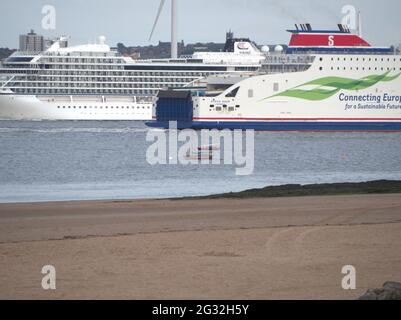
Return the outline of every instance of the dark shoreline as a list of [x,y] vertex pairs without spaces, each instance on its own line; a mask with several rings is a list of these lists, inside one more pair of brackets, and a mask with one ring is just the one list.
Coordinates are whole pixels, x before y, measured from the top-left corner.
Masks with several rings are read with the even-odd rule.
[[337,183],[315,184],[304,185],[296,184],[289,184],[277,186],[272,186],[256,189],[250,189],[238,192],[234,192],[202,196],[195,196],[159,198],[115,199],[71,200],[43,201],[9,202],[0,203],[0,207],[10,205],[32,205],[55,204],[62,205],[66,204],[95,203],[130,203],[146,201],[146,202],[157,201],[171,201],[194,200],[234,199],[271,198],[286,198],[297,197],[320,196],[362,195],[374,194],[378,195],[385,194],[401,194],[401,180],[375,180],[373,181],[354,183]]
[[235,192],[198,197],[188,197],[172,199],[173,200],[210,199],[218,199],[231,198],[236,199],[259,198],[290,197],[318,196],[345,195],[381,194],[394,194],[401,193],[401,181],[395,180],[375,180],[377,181],[372,181],[357,183],[343,183],[321,184],[314,184],[306,185],[292,184],[277,186],[273,186],[257,189],[251,189],[240,192],[233,193]]

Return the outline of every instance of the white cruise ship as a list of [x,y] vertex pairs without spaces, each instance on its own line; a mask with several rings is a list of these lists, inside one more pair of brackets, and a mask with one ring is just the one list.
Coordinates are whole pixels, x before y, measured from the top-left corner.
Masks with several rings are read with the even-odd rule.
[[202,84],[202,80],[213,74],[243,74],[258,71],[265,56],[254,43],[245,39],[227,39],[225,52],[199,52],[190,57],[175,59],[149,60],[134,60],[120,55],[106,44],[104,37],[99,37],[98,44],[94,44],[66,47],[61,46],[63,39],[56,41],[47,51],[34,55],[24,52],[16,52],[4,61],[0,68],[0,119],[23,120],[152,120],[152,103],[157,92],[163,89],[189,87]]

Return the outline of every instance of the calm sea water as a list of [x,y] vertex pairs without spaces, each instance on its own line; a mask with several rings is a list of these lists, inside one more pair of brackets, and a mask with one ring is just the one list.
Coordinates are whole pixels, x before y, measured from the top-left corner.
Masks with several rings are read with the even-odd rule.
[[192,165],[188,166],[176,165],[164,165],[150,166],[146,160],[146,150],[150,144],[145,139],[148,129],[142,122],[20,122],[0,121],[0,202],[56,201],[62,200],[157,198],[182,196],[205,195],[289,183],[355,182],[379,179],[401,179],[401,134],[357,133],[264,133],[256,134],[255,149],[255,170],[251,176],[235,176],[235,165]]

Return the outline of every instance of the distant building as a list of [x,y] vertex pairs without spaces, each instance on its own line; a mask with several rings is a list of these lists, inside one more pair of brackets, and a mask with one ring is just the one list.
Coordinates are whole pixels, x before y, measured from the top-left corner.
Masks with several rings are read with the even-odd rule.
[[25,35],[20,35],[19,41],[20,43],[19,47],[20,51],[35,52],[40,52],[44,51],[45,47],[45,42],[43,36],[36,34],[32,29],[31,32]]
[[234,38],[234,34],[230,29],[226,34],[226,40],[233,39]]

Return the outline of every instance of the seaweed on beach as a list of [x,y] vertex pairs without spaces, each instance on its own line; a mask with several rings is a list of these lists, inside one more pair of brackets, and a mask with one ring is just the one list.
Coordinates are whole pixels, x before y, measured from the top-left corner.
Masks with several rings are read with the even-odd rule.
[[291,184],[279,186],[270,186],[263,188],[246,190],[241,192],[220,194],[210,196],[186,198],[184,199],[212,199],[233,198],[238,199],[255,198],[278,197],[291,197],[314,196],[341,195],[375,194],[390,194],[401,193],[401,181],[381,180],[373,181],[357,183],[343,183],[321,184],[299,185],[301,184]]

